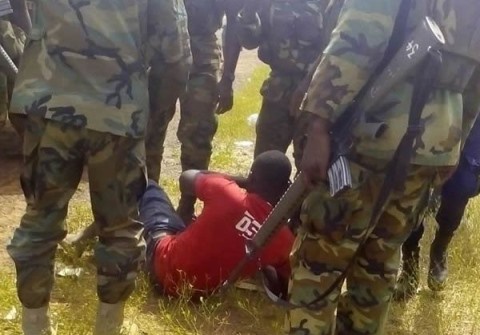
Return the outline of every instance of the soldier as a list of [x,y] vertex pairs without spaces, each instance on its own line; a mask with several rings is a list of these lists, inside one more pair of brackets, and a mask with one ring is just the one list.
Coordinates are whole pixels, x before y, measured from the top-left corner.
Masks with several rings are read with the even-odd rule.
[[[411,2],[407,0],[346,0],[330,42],[316,71],[303,106],[310,123],[302,165],[305,181],[314,187],[302,206],[302,225],[292,251],[292,276],[290,284],[289,299],[291,303],[302,307],[289,310],[286,320],[286,333],[299,335],[362,334],[382,334],[398,270],[400,247],[413,229],[407,218],[431,183],[436,184],[443,181],[457,163],[463,135],[468,131],[477,111],[463,104],[462,93],[474,70],[480,62],[479,24],[480,6],[477,0],[426,0]],[[420,24],[427,14],[439,24],[446,37],[446,43],[442,51],[443,65],[426,106],[422,109],[421,122],[424,126],[413,148],[413,156],[401,191],[391,193],[388,201],[379,212],[379,219],[370,225],[373,209],[385,177],[384,172],[406,130],[414,84],[411,76],[399,82],[360,121],[353,131],[353,146],[349,158],[354,187],[335,197],[331,197],[325,184],[329,162],[332,124],[338,120],[381,62],[393,33],[395,22],[405,21],[406,27],[397,31],[403,34]],[[381,121],[386,126],[377,138],[360,136],[369,126],[369,120]],[[341,295],[344,275],[347,281],[347,291]],[[412,74],[419,72],[419,67],[412,70]]]
[[[447,263],[448,247],[462,220],[467,205],[470,199],[478,195],[480,183],[480,119],[477,119],[468,137],[461,154],[459,163],[454,173],[443,186],[441,190],[441,199],[440,206],[436,214],[435,219],[438,225],[435,236],[430,248],[430,258],[427,284],[434,291],[442,290],[445,286],[448,273]],[[416,294],[419,282],[419,265],[420,241],[424,232],[425,219],[424,214],[429,202],[427,197],[422,206],[412,218],[419,226],[410,236],[402,246],[402,271],[397,282],[395,296],[397,300],[409,299]]]
[[[215,112],[218,103],[217,113],[223,113],[231,109],[231,83],[233,79],[233,73],[230,69],[231,59],[227,53],[222,79],[219,86],[219,80],[221,60],[221,49],[216,33],[221,28],[223,15],[227,12],[227,39],[231,39],[232,19],[232,13],[238,12],[238,4],[242,1],[230,0],[184,0],[188,16],[188,26],[193,59],[193,64],[189,77],[186,94],[180,98],[181,112],[180,124],[177,131],[177,135],[181,143],[181,161],[182,171],[190,169],[207,170],[212,152],[212,141],[217,129],[217,120]],[[163,156],[164,144],[167,128],[175,112],[175,104],[180,95],[179,85],[174,82],[161,82],[154,76],[150,76],[151,108],[151,114],[148,126],[146,143],[147,153],[147,168],[149,178],[158,182],[160,175],[161,163]],[[195,198],[181,197],[178,211],[187,222],[193,213]]]
[[95,0],[84,2],[61,0],[33,1],[34,21],[18,74],[11,105],[12,112],[28,115],[24,140],[24,166],[21,181],[27,204],[26,212],[6,249],[16,264],[18,296],[22,304],[22,328],[25,335],[51,334],[48,306],[54,279],[54,258],[57,245],[66,236],[65,221],[69,202],[80,181],[85,163],[88,168],[91,202],[99,239],[95,252],[97,267],[97,289],[99,300],[94,335],[120,334],[125,303],[135,286],[135,280],[140,263],[144,257],[144,244],[142,236],[142,224],[138,220],[137,201],[146,188],[144,135],[148,110],[148,100],[146,68],[150,59],[161,59],[169,66],[176,67],[178,63],[188,63],[189,50],[185,50],[185,22],[179,18],[178,12],[185,14],[181,0],[118,1],[114,0]]
[[[286,151],[294,136],[296,108],[291,106],[296,104],[300,95],[303,99],[302,87],[307,87],[310,79],[308,75],[322,51],[330,33],[326,27],[324,17],[329,0],[271,0],[265,1],[247,0],[238,18],[239,25],[237,29],[241,45],[247,49],[253,49],[258,47],[258,56],[262,61],[270,66],[271,72],[263,84],[260,92],[263,97],[262,106],[256,126],[256,140],[254,154],[256,158],[260,153],[270,150]],[[299,159],[300,141],[294,140],[294,154],[298,168]],[[329,12],[341,6],[340,1],[335,1],[329,8]],[[336,21],[336,16],[327,14],[329,23]]]

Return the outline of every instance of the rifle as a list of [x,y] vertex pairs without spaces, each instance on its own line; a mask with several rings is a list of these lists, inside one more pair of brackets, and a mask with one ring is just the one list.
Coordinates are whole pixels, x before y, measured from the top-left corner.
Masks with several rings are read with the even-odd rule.
[[222,285],[221,290],[225,290],[237,281],[241,275],[243,269],[248,263],[256,258],[263,248],[268,242],[292,216],[301,204],[308,193],[306,185],[301,172],[300,172],[284,194],[269,214],[256,234],[251,240],[247,240],[245,248],[246,252],[244,257],[235,267],[226,281]]
[[[352,178],[347,157],[353,143],[351,134],[364,112],[373,107],[378,102],[398,83],[422,63],[430,59],[433,51],[440,45],[445,43],[441,30],[432,19],[426,17],[422,23],[410,34],[382,70],[367,85],[363,92],[363,96],[357,98],[348,111],[344,113],[347,117],[342,118],[334,127],[332,135],[334,155],[328,172],[328,176],[331,196],[333,197],[352,187]],[[259,253],[272,237],[291,216],[302,202],[308,193],[301,171],[295,180],[268,216],[255,236],[246,243],[246,255],[236,266],[227,280],[222,284],[222,290],[226,289],[239,278],[245,265],[256,258]],[[416,102],[412,107],[412,113],[421,113],[429,93],[429,87],[431,83],[428,78],[433,77],[438,70],[438,62],[433,58],[434,66],[426,67],[424,75],[420,79],[418,93],[423,96],[425,100]],[[371,221],[374,225],[391,192],[388,184],[383,193],[384,198],[377,202]],[[375,136],[384,131],[385,125],[381,124],[377,127]],[[267,293],[272,300],[279,302],[274,296],[266,287]],[[408,147],[408,141],[402,147]],[[328,295],[329,289],[322,296]],[[404,154],[405,149],[401,150]],[[364,100],[363,97],[369,98]],[[393,174],[398,175],[395,171]]]
[[[0,45],[0,68],[6,71],[7,76],[10,78],[15,78],[16,74],[18,73],[18,69],[13,61],[1,44]],[[9,0],[0,0],[0,18],[13,13],[13,10]]]

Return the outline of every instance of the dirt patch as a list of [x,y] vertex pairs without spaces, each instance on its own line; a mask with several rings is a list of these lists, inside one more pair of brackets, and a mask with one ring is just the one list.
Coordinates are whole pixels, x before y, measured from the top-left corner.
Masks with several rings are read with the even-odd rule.
[[[7,266],[12,264],[5,250],[6,245],[12,234],[13,230],[17,227],[25,209],[25,204],[19,180],[21,168],[21,142],[19,138],[12,128],[8,125],[0,130],[0,227],[3,227],[0,231],[0,268],[13,272],[13,266]],[[162,169],[162,176],[169,178],[177,178],[181,170],[179,159],[180,155],[180,144],[176,136],[176,130],[178,126],[179,118],[178,111],[169,126],[165,146],[164,159]],[[241,54],[236,76],[235,89],[238,89],[247,83],[253,71],[260,63],[254,51],[246,51]],[[74,197],[71,202],[71,204],[89,200],[88,186],[86,173]]]

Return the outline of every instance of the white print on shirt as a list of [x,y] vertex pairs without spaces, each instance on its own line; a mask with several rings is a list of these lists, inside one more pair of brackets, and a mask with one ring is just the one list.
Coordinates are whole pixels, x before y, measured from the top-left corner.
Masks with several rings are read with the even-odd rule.
[[243,218],[237,223],[235,227],[241,234],[244,238],[249,239],[249,240],[253,238],[260,228],[261,227],[260,223],[255,220],[253,216],[247,210],[244,214]]

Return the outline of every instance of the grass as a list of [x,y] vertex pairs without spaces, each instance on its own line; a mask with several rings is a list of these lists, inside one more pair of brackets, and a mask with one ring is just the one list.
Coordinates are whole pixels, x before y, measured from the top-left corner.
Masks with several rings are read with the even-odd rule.
[[[393,335],[480,335],[480,236],[478,225],[480,221],[480,201],[473,201],[469,207],[465,220],[451,246],[449,259],[450,275],[447,289],[439,294],[433,294],[426,286],[426,274],[429,244],[432,238],[433,222],[430,222],[428,231],[422,243],[422,275],[421,290],[417,297],[406,303],[392,305],[386,333]],[[150,292],[146,279],[142,275],[139,279],[137,289],[129,301],[126,313],[128,318],[136,322],[145,334],[191,335],[261,335],[282,334],[283,311],[269,303],[261,294],[232,290],[224,296],[214,296],[194,304],[189,301],[188,287],[180,299],[158,298]],[[57,278],[51,306],[52,313],[60,334],[91,334],[97,300],[95,293],[95,268],[89,255],[78,260],[71,252],[59,253],[58,262],[85,269],[80,278]],[[233,173],[245,173],[251,163],[251,148],[241,148],[235,145],[236,141],[250,140],[254,139],[254,130],[246,121],[248,116],[258,111],[260,102],[258,90],[262,80],[266,74],[266,68],[255,71],[249,84],[237,95],[235,109],[220,118],[220,127],[215,142],[215,153],[212,159],[212,168]],[[11,269],[3,269],[0,273],[0,334],[11,335],[21,334],[19,317],[11,321],[3,319],[14,307],[20,312],[14,280]],[[69,229],[73,231],[91,223],[90,205],[86,202],[78,202],[71,209],[68,220]],[[178,198],[177,184],[175,179],[165,179],[161,182],[174,199]]]

